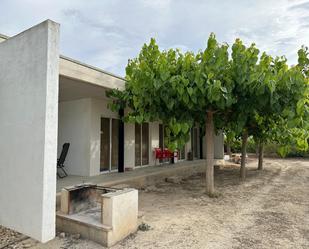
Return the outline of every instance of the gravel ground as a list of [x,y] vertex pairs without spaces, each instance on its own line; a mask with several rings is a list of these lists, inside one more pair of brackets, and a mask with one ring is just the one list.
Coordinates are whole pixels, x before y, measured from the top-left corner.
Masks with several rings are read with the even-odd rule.
[[[180,181],[163,182],[139,191],[139,208],[144,214],[140,221],[150,226],[149,231],[139,231],[113,247],[113,249],[182,248],[200,248],[221,249],[228,248],[241,249],[254,248],[258,249],[269,248],[294,248],[309,248],[309,160],[295,159],[291,160],[265,159],[265,170],[261,171],[256,170],[257,163],[255,159],[250,159],[248,165],[247,178],[245,182],[239,182],[239,166],[227,166],[215,172],[216,190],[220,193],[218,198],[209,198],[204,194],[205,185],[203,180],[205,176],[201,174],[192,176]],[[30,247],[39,249],[64,248],[86,249],[91,248],[96,249],[103,248],[95,243],[72,236],[66,235],[65,239],[59,237],[44,245],[29,239],[13,244],[11,248],[24,248],[25,244]],[[8,242],[20,239],[22,235],[15,233],[11,235],[12,231],[0,228],[0,249]]]

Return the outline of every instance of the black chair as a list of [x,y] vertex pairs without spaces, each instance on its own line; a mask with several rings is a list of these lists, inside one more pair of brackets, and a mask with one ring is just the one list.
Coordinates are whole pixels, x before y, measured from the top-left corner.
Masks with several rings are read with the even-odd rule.
[[[70,143],[64,143],[62,149],[61,155],[60,156],[57,160],[57,175],[59,178],[63,178],[67,176],[68,176],[68,175],[64,168],[64,164],[70,145]],[[59,170],[63,171],[62,172],[60,175]]]

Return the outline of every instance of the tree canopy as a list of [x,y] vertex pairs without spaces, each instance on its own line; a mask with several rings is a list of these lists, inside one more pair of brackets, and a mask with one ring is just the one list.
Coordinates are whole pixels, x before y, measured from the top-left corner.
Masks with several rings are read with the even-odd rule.
[[206,49],[195,54],[191,52],[184,53],[177,49],[160,50],[154,39],[144,45],[136,58],[130,59],[126,68],[125,91],[113,90],[107,94],[115,99],[111,106],[114,111],[126,107],[125,121],[138,123],[154,121],[160,121],[166,125],[166,134],[171,149],[180,149],[189,138],[190,129],[195,123],[199,123],[206,128],[206,157],[207,193],[213,193],[213,136],[215,131],[224,129],[232,134],[242,134],[245,147],[247,135],[252,135],[261,142],[274,137],[275,130],[295,128],[303,129],[304,123],[308,124],[308,49],[304,47],[298,51],[299,61],[296,66],[289,67],[284,57],[272,57],[263,52],[259,57],[259,51],[254,44],[247,47],[237,38],[231,48],[232,52],[229,56],[229,46],[225,44],[219,44],[213,33],[208,38]]

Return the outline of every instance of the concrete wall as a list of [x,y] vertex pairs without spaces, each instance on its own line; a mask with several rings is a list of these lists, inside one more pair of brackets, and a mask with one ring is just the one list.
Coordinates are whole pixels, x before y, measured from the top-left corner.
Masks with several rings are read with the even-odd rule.
[[[220,133],[214,136],[214,158],[217,159],[224,159],[224,137],[222,132],[220,132]],[[206,158],[206,144],[205,135],[203,138],[203,158]]]
[[102,224],[112,228],[112,230],[108,232],[106,245],[109,247],[133,233],[136,232],[138,224],[138,191],[135,189],[125,189],[122,191],[112,192],[102,195],[102,205],[103,207]]
[[222,132],[219,133],[219,134],[215,136],[214,141],[214,158],[217,159],[223,159],[224,157],[224,137]]
[[58,101],[59,49],[59,25],[51,21],[46,21],[20,34],[0,43],[0,155],[0,224],[18,231],[43,242],[52,239],[55,235],[56,174]]
[[100,143],[101,117],[112,118],[119,118],[118,114],[110,110],[107,106],[109,100],[103,99],[86,98],[77,100],[60,102],[59,105],[59,121],[58,156],[60,155],[63,143],[68,142],[71,144],[65,165],[67,172],[71,175],[93,176],[100,174]]
[[0,34],[0,42],[2,42],[8,39],[8,37],[2,34]]
[[90,143],[91,129],[91,99],[79,99],[81,100],[68,101],[59,103],[58,147],[58,158],[60,154],[62,149],[62,145],[67,142],[70,143],[70,147],[65,163],[65,168],[70,175],[75,175],[90,176],[90,155],[91,147]]

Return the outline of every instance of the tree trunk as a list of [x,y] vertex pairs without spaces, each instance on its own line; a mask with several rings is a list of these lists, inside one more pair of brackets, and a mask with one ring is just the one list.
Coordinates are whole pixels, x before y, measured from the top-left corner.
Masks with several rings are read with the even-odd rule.
[[211,112],[207,112],[206,119],[206,133],[205,137],[206,141],[206,192],[209,196],[214,194],[214,132],[213,113]]
[[264,146],[262,142],[260,143],[259,144],[259,153],[258,166],[258,170],[263,170],[263,166],[264,150]]
[[240,173],[240,177],[243,181],[245,179],[246,175],[246,170],[245,166],[246,162],[246,151],[248,136],[248,131],[246,130],[244,130],[242,136],[242,141],[241,158],[241,162]]

